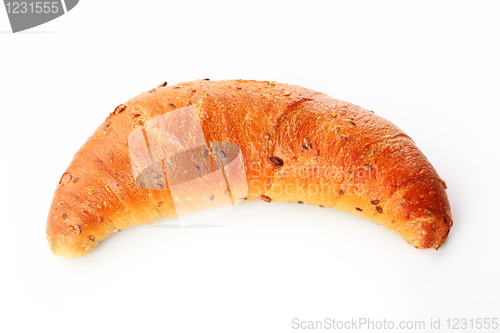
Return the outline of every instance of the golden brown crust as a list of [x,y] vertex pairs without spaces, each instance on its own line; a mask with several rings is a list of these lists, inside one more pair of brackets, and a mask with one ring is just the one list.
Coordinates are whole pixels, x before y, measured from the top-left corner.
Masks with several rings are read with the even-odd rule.
[[[418,248],[439,248],[444,242],[452,225],[452,220],[444,183],[425,157],[406,134],[386,120],[353,104],[333,99],[321,93],[286,84],[242,80],[226,81],[199,80],[171,86],[161,86],[144,93],[117,107],[81,148],[62,177],[55,193],[47,224],[47,235],[52,252],[60,256],[77,257],[88,253],[113,232],[138,224],[149,224],[185,213],[179,209],[178,199],[182,201],[186,212],[206,209],[214,204],[224,204],[224,196],[236,200],[254,200],[300,202],[342,210],[376,222],[399,234],[409,243]],[[162,152],[171,142],[163,142],[162,116],[177,109],[195,115],[189,119],[170,117],[170,123],[183,129],[174,135],[193,142],[202,139],[208,142],[236,144],[235,155],[241,150],[241,167],[225,168],[224,179],[239,179],[239,189],[220,187],[220,192],[204,192],[201,188],[211,186],[222,179],[204,171],[203,161],[187,171],[185,159],[195,159],[185,154],[175,155],[172,170],[188,184],[192,173],[203,175],[184,188],[175,188],[172,176],[166,177],[169,161],[154,162],[147,169],[148,175],[139,174],[145,158],[160,161]],[[218,164],[214,148],[206,160]],[[194,132],[200,125],[204,138],[196,138]],[[148,185],[148,177],[155,181]],[[242,172],[246,177],[242,185]]]

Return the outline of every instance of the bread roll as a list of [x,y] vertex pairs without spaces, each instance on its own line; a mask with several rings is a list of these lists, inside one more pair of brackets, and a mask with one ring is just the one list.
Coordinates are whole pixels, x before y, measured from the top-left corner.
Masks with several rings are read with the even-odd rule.
[[47,237],[52,252],[58,256],[77,257],[87,254],[112,233],[138,224],[148,224],[207,209],[252,200],[274,201],[309,204],[344,211],[374,222],[394,231],[415,248],[439,248],[447,238],[452,221],[445,183],[415,144],[405,133],[387,120],[354,104],[334,99],[324,94],[293,85],[243,80],[217,81],[199,80],[169,86],[165,83],[118,106],[79,150],[59,181],[48,216]]

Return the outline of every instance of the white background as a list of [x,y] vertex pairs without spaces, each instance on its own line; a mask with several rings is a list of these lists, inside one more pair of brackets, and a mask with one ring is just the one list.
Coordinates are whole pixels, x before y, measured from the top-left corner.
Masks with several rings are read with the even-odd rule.
[[[293,318],[304,321],[367,319],[374,321],[424,321],[428,332],[431,320],[440,320],[441,332],[447,331],[447,318],[500,318],[499,217],[495,212],[500,203],[498,119],[500,97],[500,1],[143,1],[81,1],[72,11],[52,22],[12,35],[5,10],[0,6],[1,220],[0,332],[85,332],[293,332]],[[245,203],[206,222],[204,227],[134,227],[111,236],[92,253],[76,260],[52,256],[45,241],[45,222],[55,186],[77,149],[118,104],[166,80],[170,84],[202,78],[271,80],[301,85],[360,105],[390,120],[410,135],[446,181],[455,224],[446,243],[439,251],[414,249],[395,234],[372,223],[347,214],[311,206],[260,202]]]

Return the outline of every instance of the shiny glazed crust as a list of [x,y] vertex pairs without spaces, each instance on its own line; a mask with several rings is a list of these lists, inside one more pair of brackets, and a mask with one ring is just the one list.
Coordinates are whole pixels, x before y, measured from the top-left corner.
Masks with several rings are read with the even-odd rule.
[[[198,119],[206,142],[233,143],[239,147],[244,165],[239,169],[227,169],[224,178],[245,175],[245,184],[235,184],[246,188],[245,195],[227,188],[236,201],[254,200],[296,202],[341,210],[375,222],[395,232],[416,248],[439,248],[445,241],[452,225],[452,219],[444,183],[426,158],[407,135],[388,121],[358,106],[331,98],[324,94],[293,85],[243,80],[221,81],[200,80],[169,86],[161,85],[118,106],[80,149],[62,176],[55,192],[47,223],[47,238],[53,254],[68,257],[78,257],[88,253],[113,232],[139,224],[151,224],[159,220],[177,217],[179,210],[176,200],[186,200],[192,196],[197,199],[184,206],[193,212],[211,207],[226,194],[206,191],[215,180],[203,177],[199,183],[173,191],[172,179],[145,187],[140,185],[134,165],[133,133],[158,131],[146,144],[149,156],[154,160],[153,141],[162,137],[161,129],[149,126],[148,121],[176,110],[187,110]],[[196,125],[179,119],[182,132],[192,139],[190,128]],[[184,170],[193,167],[180,159],[173,161],[174,170]],[[159,178],[165,176],[165,161],[158,165]],[[213,164],[215,152],[209,151]],[[201,170],[200,164],[195,166],[197,172]]]

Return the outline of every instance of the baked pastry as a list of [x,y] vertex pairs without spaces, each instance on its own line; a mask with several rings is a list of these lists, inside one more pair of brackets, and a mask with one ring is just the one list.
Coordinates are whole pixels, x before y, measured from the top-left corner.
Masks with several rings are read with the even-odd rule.
[[139,224],[147,224],[215,207],[252,200],[277,201],[308,204],[341,210],[375,222],[395,232],[416,248],[439,248],[447,238],[452,221],[445,183],[415,144],[405,133],[387,120],[354,104],[334,99],[322,93],[289,84],[243,80],[216,81],[200,80],[168,86],[164,83],[118,106],[80,149],[61,178],[55,192],[47,223],[47,237],[52,252],[59,256],[78,257],[90,252],[111,233]]

